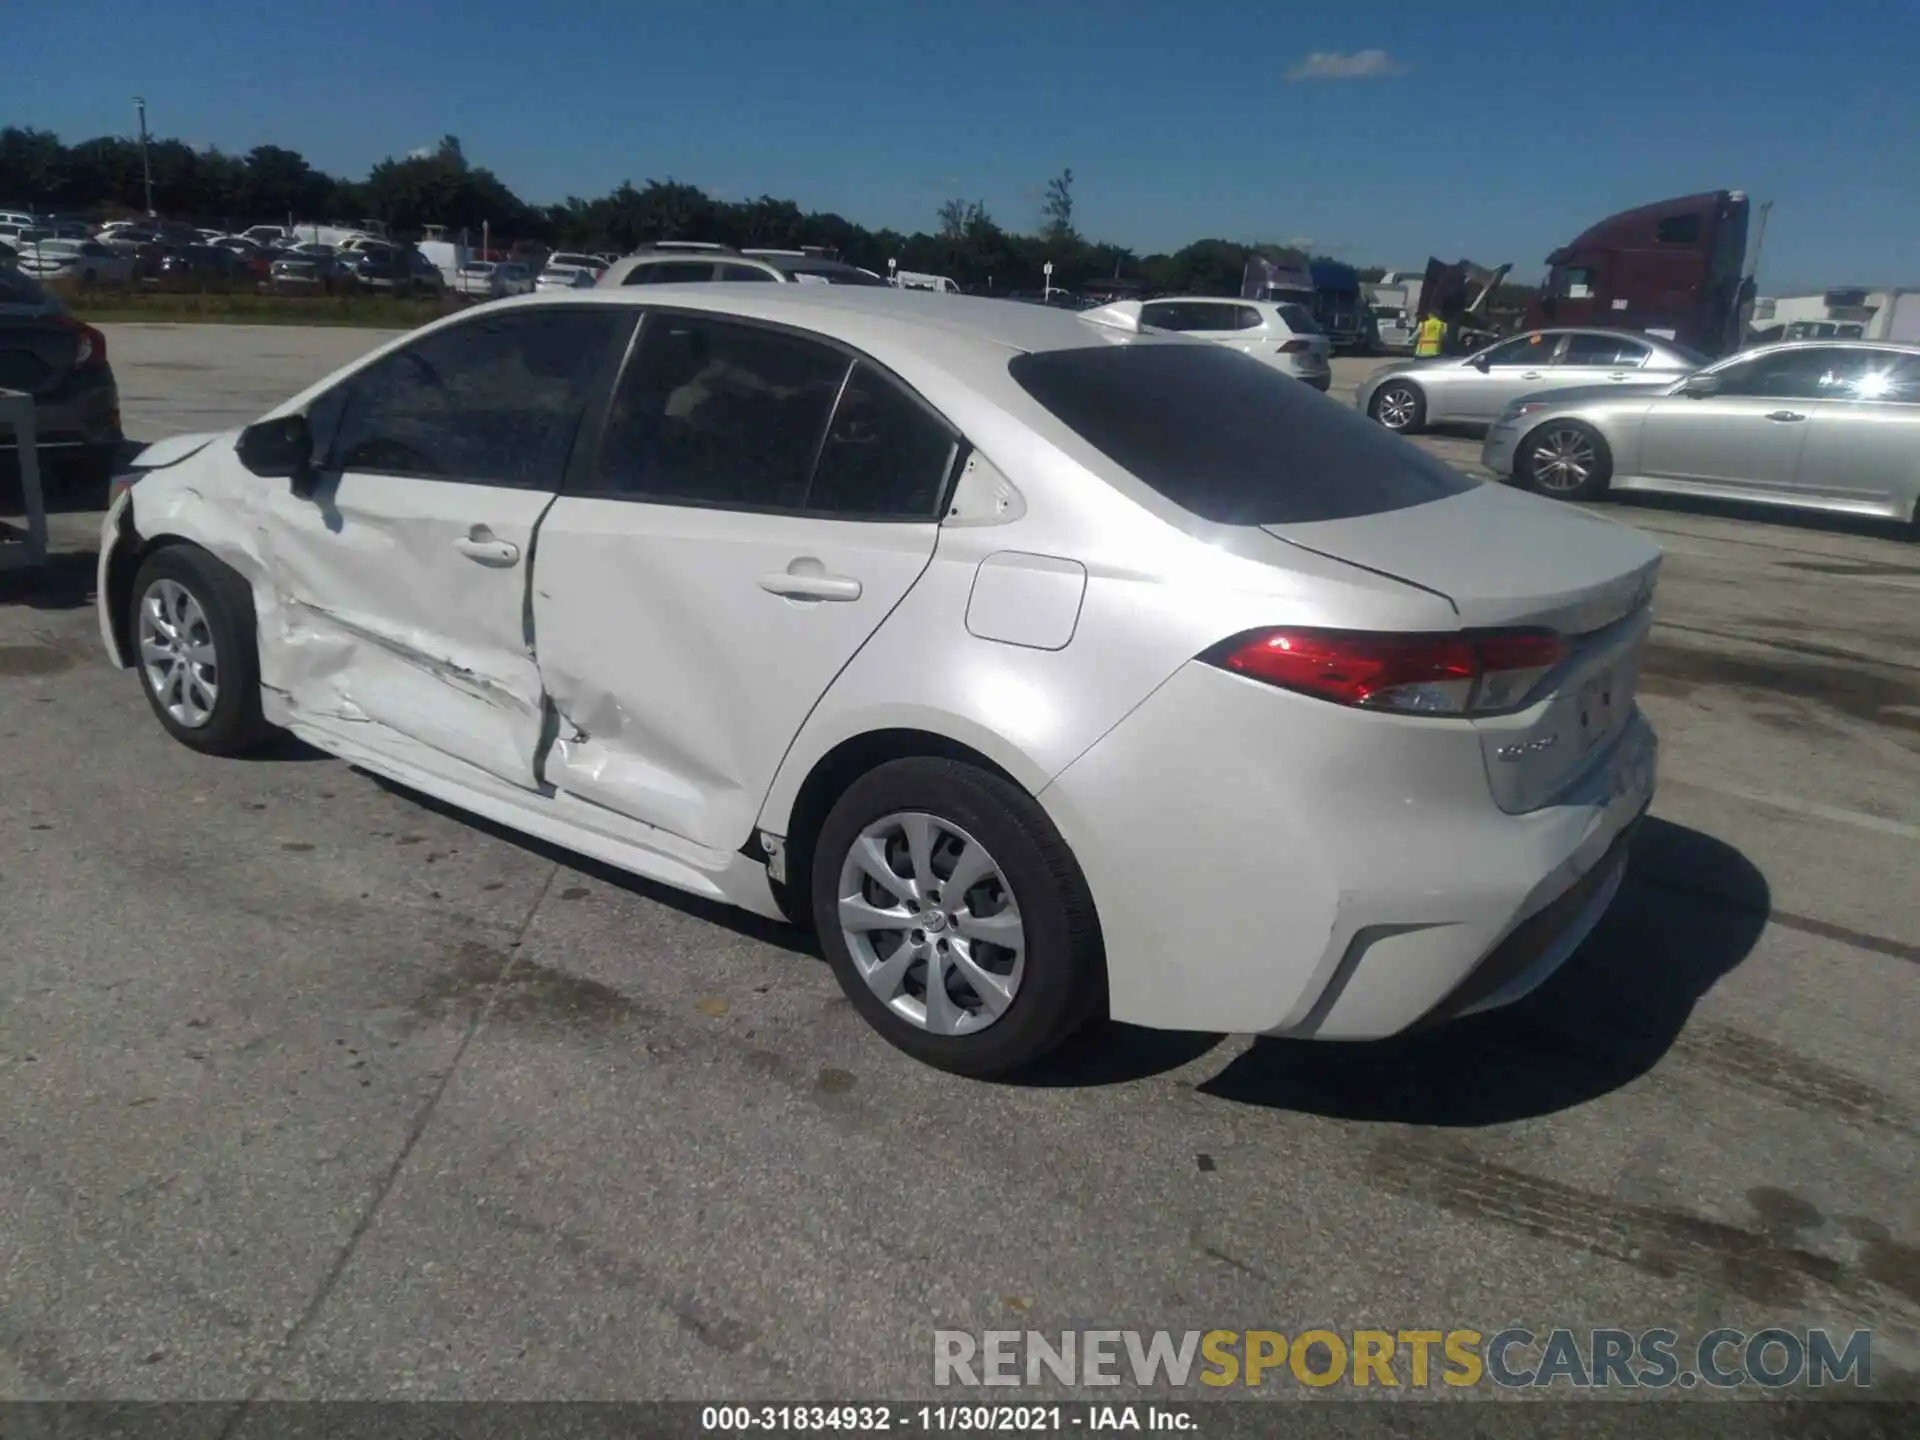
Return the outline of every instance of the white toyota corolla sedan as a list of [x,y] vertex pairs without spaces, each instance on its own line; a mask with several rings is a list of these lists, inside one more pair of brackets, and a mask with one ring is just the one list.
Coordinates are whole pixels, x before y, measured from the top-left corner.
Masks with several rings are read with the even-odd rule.
[[1341,1039],[1374,1037],[1518,999],[1585,938],[1619,887],[1629,837],[1653,790],[1654,740],[1633,699],[1659,552],[1630,528],[1461,474],[1267,366],[1218,346],[1044,307],[865,288],[707,284],[540,295],[465,312],[395,340],[235,433],[176,437],[146,449],[104,520],[99,586],[102,637],[174,737],[208,754],[237,754],[281,728],[351,763],[510,827],[697,895],[815,925],[846,993],[887,1040],[929,1063],[980,1076],[1030,1065],[1094,1015],[1156,1027]]

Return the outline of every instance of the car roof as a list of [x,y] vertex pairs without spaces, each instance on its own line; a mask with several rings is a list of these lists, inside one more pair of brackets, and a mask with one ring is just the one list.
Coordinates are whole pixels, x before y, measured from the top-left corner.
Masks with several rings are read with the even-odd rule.
[[1121,340],[1151,339],[1160,343],[1198,343],[1175,337],[1138,335],[1082,317],[1089,313],[965,295],[940,296],[886,286],[772,285],[748,282],[692,282],[680,284],[619,287],[567,292],[567,299],[520,297],[502,305],[588,303],[698,311],[806,329],[874,353],[907,349],[952,356],[957,346],[1000,369],[1013,354],[1089,347]]
[[1841,349],[1883,353],[1920,358],[1920,344],[1889,340],[1874,340],[1834,337],[1820,338],[1816,337],[1749,347],[1724,358],[1719,364],[1724,365],[1732,361],[1749,359],[1760,354],[1789,351]]

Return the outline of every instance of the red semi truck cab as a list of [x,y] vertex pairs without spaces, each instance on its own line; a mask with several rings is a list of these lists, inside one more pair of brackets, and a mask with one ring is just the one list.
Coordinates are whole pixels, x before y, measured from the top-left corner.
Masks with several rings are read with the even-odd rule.
[[1651,204],[1608,217],[1548,257],[1549,274],[1525,319],[1527,327],[1589,325],[1654,333],[1717,357],[1742,345],[1753,287],[1743,276],[1747,247],[1750,207],[1744,192],[1718,190]]

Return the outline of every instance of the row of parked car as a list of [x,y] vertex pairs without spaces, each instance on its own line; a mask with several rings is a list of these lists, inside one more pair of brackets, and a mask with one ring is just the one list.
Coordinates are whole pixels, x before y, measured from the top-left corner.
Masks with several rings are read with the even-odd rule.
[[360,289],[400,293],[439,293],[447,289],[444,275],[418,249],[369,235],[348,236],[337,243],[300,239],[298,233],[278,226],[258,226],[239,235],[159,221],[118,221],[95,227],[84,222],[49,220],[18,211],[0,211],[0,260],[35,278],[87,288],[144,286],[202,289],[259,288],[281,293],[333,292]]

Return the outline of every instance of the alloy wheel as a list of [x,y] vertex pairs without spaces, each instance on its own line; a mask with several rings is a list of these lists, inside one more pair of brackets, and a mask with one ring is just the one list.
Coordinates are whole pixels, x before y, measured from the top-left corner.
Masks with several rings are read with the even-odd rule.
[[138,646],[143,678],[168,715],[183,728],[198,729],[210,722],[218,698],[219,670],[216,647],[203,607],[193,594],[176,580],[157,579],[143,595],[139,609]]
[[1381,393],[1376,406],[1376,418],[1386,428],[1397,431],[1405,429],[1414,423],[1418,410],[1418,397],[1407,387],[1394,386]]
[[868,824],[847,852],[839,880],[838,920],[856,971],[873,991],[896,1015],[928,1033],[951,1036],[977,1033],[1003,1017],[1018,993],[1025,970],[1025,931],[1016,898],[999,864],[982,843],[955,824],[925,812],[897,812]]
[[1533,480],[1540,489],[1558,493],[1573,492],[1585,485],[1593,473],[1597,456],[1593,441],[1584,431],[1567,427],[1550,430],[1536,442],[1531,452],[1530,469]]

